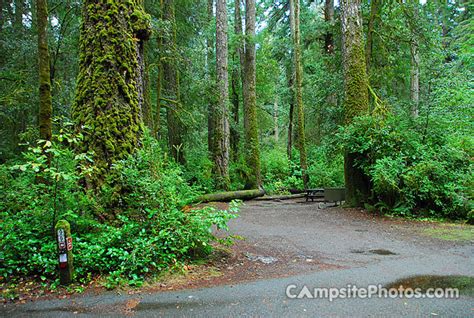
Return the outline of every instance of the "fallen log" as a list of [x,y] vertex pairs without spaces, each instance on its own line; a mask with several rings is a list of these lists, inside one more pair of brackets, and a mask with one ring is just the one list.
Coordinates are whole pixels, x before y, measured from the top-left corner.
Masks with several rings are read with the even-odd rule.
[[247,200],[263,196],[266,192],[262,189],[255,189],[253,190],[233,191],[225,192],[221,192],[202,195],[193,200],[193,203],[197,203],[199,202],[203,203],[208,202],[228,202],[234,200]]
[[259,197],[255,199],[257,200],[262,201],[268,201],[277,200],[275,201],[282,200],[286,200],[300,198],[304,198],[305,196],[306,195],[302,193],[303,194],[280,195],[268,196]]

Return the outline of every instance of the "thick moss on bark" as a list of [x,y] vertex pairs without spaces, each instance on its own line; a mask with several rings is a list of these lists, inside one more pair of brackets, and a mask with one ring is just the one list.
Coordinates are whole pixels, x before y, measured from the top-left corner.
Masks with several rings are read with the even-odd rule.
[[[345,110],[345,119],[346,123],[350,123],[354,117],[367,113],[369,109],[368,88],[368,79],[366,71],[366,60],[363,39],[363,34],[362,19],[360,9],[360,0],[342,0],[341,5],[342,10],[341,12],[344,74],[345,100],[344,104]],[[362,206],[368,197],[369,187],[369,181],[361,169],[355,166],[356,154],[346,152],[345,157],[345,175],[346,197],[346,204],[350,206]]]
[[80,67],[77,86],[76,98],[72,113],[77,129],[85,133],[81,151],[94,151],[94,171],[87,181],[89,187],[97,188],[104,180],[114,162],[124,158],[135,150],[138,145],[142,126],[140,115],[143,98],[139,95],[142,90],[138,87],[142,84],[139,60],[140,44],[150,36],[150,18],[144,12],[140,1],[130,0],[116,0],[100,1],[84,0],[83,5],[83,20],[80,33]]

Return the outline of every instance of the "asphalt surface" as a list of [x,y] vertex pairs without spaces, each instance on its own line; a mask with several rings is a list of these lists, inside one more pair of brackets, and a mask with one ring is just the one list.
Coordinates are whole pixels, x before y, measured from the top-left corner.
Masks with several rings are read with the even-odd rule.
[[287,286],[295,285],[290,294],[295,295],[306,285],[311,292],[313,288],[328,287],[345,287],[349,284],[364,287],[371,285],[385,285],[406,277],[422,275],[455,275],[474,276],[474,246],[472,241],[446,241],[430,237],[425,234],[425,229],[439,226],[428,223],[389,219],[372,216],[360,211],[335,208],[318,209],[318,203],[305,203],[301,199],[281,202],[250,201],[242,208],[241,217],[230,222],[231,232],[245,237],[248,243],[258,247],[262,257],[274,257],[276,262],[266,265],[270,271],[273,266],[294,268],[292,258],[283,255],[298,255],[310,262],[314,261],[323,265],[302,267],[299,274],[287,276],[280,270],[273,278],[207,288],[167,292],[121,295],[111,292],[98,295],[83,295],[64,300],[58,299],[8,305],[0,310],[0,316],[13,317],[127,316],[148,317],[178,316],[183,317],[259,316],[278,317],[286,316],[299,317],[397,317],[401,316],[418,317],[436,316],[447,317],[474,317],[474,297],[462,293],[458,299],[358,298],[335,299],[319,298],[290,299],[286,294]]

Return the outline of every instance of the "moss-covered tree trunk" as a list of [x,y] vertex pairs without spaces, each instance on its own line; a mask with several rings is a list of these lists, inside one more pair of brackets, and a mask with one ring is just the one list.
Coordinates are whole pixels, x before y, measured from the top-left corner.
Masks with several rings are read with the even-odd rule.
[[246,188],[253,189],[257,188],[261,186],[260,157],[259,147],[257,114],[256,95],[256,53],[255,38],[256,16],[256,9],[255,0],[246,0],[245,11],[245,42],[244,65],[244,76],[245,78],[243,90],[244,104],[244,120],[246,124],[244,127],[245,133],[245,155],[247,167],[250,169],[250,174],[247,175]]
[[230,186],[229,171],[229,133],[228,106],[229,102],[228,81],[228,47],[227,32],[228,31],[226,0],[217,0],[216,11],[216,72],[218,100],[217,104],[213,113],[213,127],[214,131],[213,138],[213,152],[214,172],[216,183],[216,188],[224,190],[228,190]]
[[300,0],[290,0],[290,15],[292,15],[294,20],[293,36],[294,52],[295,85],[295,99],[297,110],[297,118],[298,122],[297,133],[298,138],[297,143],[300,156],[300,165],[302,172],[304,188],[308,188],[309,178],[307,172],[307,159],[306,146],[305,129],[304,108],[302,94],[303,71],[301,61],[300,29]]
[[52,101],[51,92],[50,69],[50,58],[49,53],[47,32],[48,18],[47,0],[37,0],[37,14],[38,36],[38,52],[39,74],[39,138],[45,140],[51,140],[52,132]]
[[243,65],[243,52],[241,43],[242,31],[242,26],[240,8],[240,0],[234,0],[234,34],[239,39],[235,47],[233,54],[233,63],[231,83],[232,95],[232,114],[231,137],[230,142],[233,162],[238,160],[240,139],[239,128],[239,113],[240,109],[239,86],[241,82],[243,73],[242,71]]
[[[208,133],[208,152],[213,159],[214,153],[214,119],[213,117],[215,105],[215,101],[213,97],[213,93],[212,88],[209,94],[207,109]],[[211,81],[211,74],[213,73],[211,65],[211,61],[213,60],[213,52],[214,44],[212,32],[209,31],[206,38],[206,47],[207,45],[206,54],[206,78],[209,84]],[[207,0],[207,25],[210,29],[214,15],[213,11],[214,9],[214,0]]]
[[[124,159],[138,147],[142,125],[140,115],[141,104],[139,84],[141,86],[139,58],[139,44],[150,36],[150,19],[141,6],[139,0],[121,1],[117,0],[101,1],[83,0],[83,20],[80,32],[80,58],[76,97],[72,111],[72,115],[78,130],[84,133],[80,151],[94,151],[94,169],[92,174],[86,181],[88,187],[98,188],[110,173],[112,165],[118,160]],[[119,186],[119,181],[112,176],[110,183],[114,186]]]
[[[365,56],[362,19],[360,9],[360,0],[341,0],[342,43],[343,53],[343,65],[345,97],[344,104],[345,120],[348,125],[354,117],[368,113],[369,108],[368,91],[368,79],[366,71]],[[368,197],[369,189],[369,184],[368,179],[360,168],[355,167],[356,154],[351,153],[346,150],[344,163],[346,194],[346,203],[350,206],[362,206]]]
[[181,164],[185,164],[183,144],[183,130],[184,132],[183,122],[181,118],[182,114],[182,106],[180,98],[178,63],[176,45],[176,35],[175,0],[164,0],[163,15],[164,20],[168,22],[171,27],[170,33],[165,36],[163,40],[163,45],[167,52],[171,52],[171,54],[166,54],[162,62],[163,77],[162,88],[162,98],[167,102],[167,116],[168,142],[169,150],[176,162]]

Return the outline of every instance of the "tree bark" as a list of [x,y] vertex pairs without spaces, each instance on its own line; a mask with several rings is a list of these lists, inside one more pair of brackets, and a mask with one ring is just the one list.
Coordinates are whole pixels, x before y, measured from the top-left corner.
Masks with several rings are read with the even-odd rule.
[[[4,0],[0,0],[0,31],[1,33],[3,29],[4,19],[4,15],[3,11],[4,5]],[[0,49],[2,48],[0,45]],[[0,60],[1,62],[1,57]]]
[[216,67],[218,99],[217,106],[213,115],[214,130],[213,143],[214,152],[213,156],[214,166],[214,172],[216,180],[216,188],[224,190],[229,190],[230,184],[228,167],[229,161],[229,132],[228,109],[229,98],[228,87],[228,50],[227,31],[228,27],[227,22],[227,13],[226,0],[217,0],[216,13]]
[[[334,25],[334,0],[325,0],[324,15],[325,21],[326,23],[328,28],[331,29]],[[332,30],[328,30],[325,35],[325,53],[330,54],[334,53],[334,43]]]
[[245,13],[245,37],[244,70],[245,84],[243,88],[244,96],[244,117],[246,122],[245,133],[246,155],[246,162],[247,166],[250,170],[250,174],[247,176],[246,187],[251,189],[261,187],[260,158],[258,132],[256,94],[256,48],[255,43],[256,9],[255,0],[246,0]]
[[22,36],[23,34],[23,16],[25,8],[25,4],[24,0],[16,0],[14,1],[15,7],[15,12],[13,26],[15,30],[18,34],[18,36]]
[[86,180],[87,186],[97,190],[109,174],[109,184],[120,192],[120,179],[111,169],[114,163],[125,158],[137,149],[141,132],[140,103],[138,86],[140,74],[138,50],[137,46],[140,41],[148,39],[151,31],[150,18],[136,1],[126,1],[110,0],[106,2],[99,2],[91,0],[83,0],[83,20],[80,32],[80,60],[75,102],[72,109],[72,116],[78,130],[85,134],[79,150],[85,152],[94,152],[94,172]]
[[[153,134],[157,139],[161,138],[160,132],[161,124],[161,100],[162,96],[163,68],[162,62],[163,54],[163,38],[162,34],[157,34],[158,59],[157,62],[158,74],[157,79],[156,90],[157,96],[156,101],[156,105],[154,117]],[[160,19],[164,20],[163,19],[163,11],[164,5],[163,0],[160,0]]]
[[169,22],[171,26],[171,34],[168,34],[163,40],[163,45],[169,53],[165,56],[162,62],[163,76],[163,81],[162,85],[163,91],[162,93],[167,100],[173,102],[168,102],[167,112],[168,144],[171,155],[179,164],[185,164],[185,159],[183,145],[183,123],[180,117],[182,112],[182,106],[180,98],[179,75],[176,53],[176,31],[175,8],[175,0],[164,0],[163,15],[164,20]]
[[380,0],[371,0],[370,7],[370,14],[368,24],[367,34],[366,53],[366,70],[368,77],[370,74],[370,66],[372,58],[373,40],[373,36],[375,23],[377,18],[379,14]]
[[278,143],[279,139],[279,115],[278,100],[278,96],[275,91],[274,103],[273,112],[274,130],[274,137],[275,143]]
[[148,127],[150,131],[154,131],[154,126],[153,113],[151,103],[150,88],[149,65],[146,57],[147,55],[147,44],[143,42],[142,48],[143,46],[143,50],[141,53],[143,57],[143,72],[142,76],[143,84],[142,82],[143,88],[143,103],[142,112],[144,124]]
[[[239,152],[238,148],[240,138],[238,129],[239,119],[239,95],[238,91],[239,77],[239,72],[238,68],[235,63],[233,63],[234,67],[232,71],[231,83],[232,97],[231,96],[232,104],[232,124],[230,128],[230,141],[232,157],[232,161],[237,161]],[[236,53],[233,54],[233,59],[235,59]]]
[[[342,44],[345,99],[344,107],[346,124],[350,123],[354,117],[367,113],[369,109],[368,92],[368,80],[366,71],[362,19],[360,9],[360,0],[341,0],[341,7]],[[350,206],[362,206],[368,197],[369,191],[369,186],[368,179],[360,168],[355,166],[356,154],[350,153],[346,150],[344,163],[345,171],[346,203]]]
[[[412,106],[411,109],[411,114],[413,118],[418,118],[419,109],[420,75],[420,58],[419,51],[418,40],[416,36],[416,30],[412,30],[412,36],[410,42],[411,60],[410,83],[410,94]],[[418,19],[418,1],[413,1],[413,13],[414,19]]]
[[[232,112],[232,116],[233,122],[231,126],[231,138],[232,158],[234,162],[238,160],[240,137],[238,128],[239,122],[239,108],[240,108],[238,88],[240,83],[242,80],[243,57],[241,41],[242,33],[242,26],[240,10],[240,0],[234,0],[234,34],[239,40],[236,46],[233,54],[234,66],[232,72],[232,106],[233,104]],[[239,64],[235,62],[235,59],[238,59]]]
[[[214,153],[214,120],[213,116],[216,105],[213,97],[209,98],[207,108],[208,114],[208,151],[213,159]],[[206,75],[208,83],[212,82],[211,81],[211,72],[210,62],[213,56],[213,48],[214,46],[212,36],[210,31],[206,39],[207,50],[206,51],[206,62],[207,70]],[[214,0],[208,0],[207,5],[207,20],[208,26],[210,28],[213,16]],[[209,95],[213,96],[213,86]]]
[[294,57],[295,79],[295,98],[297,110],[298,128],[298,138],[297,142],[300,155],[300,167],[302,172],[304,188],[308,188],[309,178],[307,172],[307,155],[306,151],[305,128],[304,109],[302,93],[303,70],[301,63],[300,26],[300,0],[290,0],[290,13],[294,18],[293,42],[294,44]]
[[292,158],[293,140],[293,131],[294,103],[294,95],[293,91],[294,89],[293,85],[294,81],[293,78],[293,74],[291,66],[289,66],[287,72],[286,71],[288,86],[288,88],[290,92],[289,111],[288,133],[287,142],[287,155],[289,160],[293,159]]
[[47,0],[37,0],[37,14],[38,36],[38,52],[39,74],[39,137],[43,140],[51,140],[52,134],[52,101],[51,92],[50,69],[50,60],[47,31],[48,27],[48,15]]
[[208,194],[203,195],[196,198],[193,202],[197,203],[198,201],[203,203],[208,202],[226,202],[239,199],[240,200],[249,200],[257,197],[261,197],[265,195],[265,191],[262,189],[253,189],[251,190],[237,191],[223,192]]

